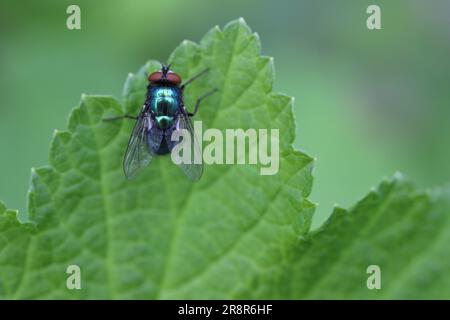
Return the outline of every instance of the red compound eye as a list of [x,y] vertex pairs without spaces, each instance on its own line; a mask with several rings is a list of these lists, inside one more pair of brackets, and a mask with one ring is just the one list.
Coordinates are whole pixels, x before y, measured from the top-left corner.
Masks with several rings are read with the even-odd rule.
[[166,76],[168,81],[174,84],[179,85],[181,82],[181,77],[177,74],[173,72],[169,71]]
[[161,80],[162,76],[162,72],[159,71],[151,73],[148,77],[148,80],[151,82],[156,82],[160,80]]
[[[166,76],[165,80],[173,84],[178,85],[181,83],[181,77],[177,74],[171,71],[169,71],[166,75]],[[148,80],[151,82],[157,82],[163,80],[163,72],[159,71],[151,73],[148,77]]]

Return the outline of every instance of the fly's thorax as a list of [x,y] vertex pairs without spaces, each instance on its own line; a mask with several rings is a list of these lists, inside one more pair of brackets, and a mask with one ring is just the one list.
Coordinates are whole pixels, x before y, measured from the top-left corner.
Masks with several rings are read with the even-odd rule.
[[176,115],[181,106],[181,92],[179,87],[173,86],[153,86],[148,89],[150,90],[148,103],[151,110],[155,117],[156,124],[160,129],[165,129],[173,125]]

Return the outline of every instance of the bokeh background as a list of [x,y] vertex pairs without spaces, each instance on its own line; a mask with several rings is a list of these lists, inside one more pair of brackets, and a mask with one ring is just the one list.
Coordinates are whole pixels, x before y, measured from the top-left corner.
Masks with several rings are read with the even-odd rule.
[[[450,1],[443,0],[351,1],[234,0],[222,1],[201,0],[65,1],[23,1],[1,0],[0,7],[0,197],[11,208],[25,209],[30,167],[46,164],[49,144],[54,128],[64,129],[69,112],[78,102],[82,93],[111,94],[119,98],[127,73],[136,71],[145,61],[151,59],[166,60],[173,49],[184,39],[198,41],[212,27],[242,16],[261,37],[263,54],[275,57],[276,71],[275,89],[296,97],[295,112],[297,127],[296,146],[317,157],[314,186],[311,199],[319,204],[314,223],[315,228],[330,214],[334,204],[349,207],[382,179],[399,170],[423,188],[450,182],[450,14]],[[369,31],[366,27],[366,9],[369,4],[379,4],[382,15],[382,31]],[[70,31],[66,27],[66,7],[74,3],[81,7],[82,29]]]

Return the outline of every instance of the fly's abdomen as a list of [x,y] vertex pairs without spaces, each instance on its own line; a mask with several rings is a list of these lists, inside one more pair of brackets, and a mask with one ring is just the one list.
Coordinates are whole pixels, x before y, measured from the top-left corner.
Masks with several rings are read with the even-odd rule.
[[180,96],[179,89],[174,87],[155,87],[151,88],[150,101],[150,108],[155,115],[156,124],[160,129],[164,129],[168,128],[173,125],[175,116],[180,106]]

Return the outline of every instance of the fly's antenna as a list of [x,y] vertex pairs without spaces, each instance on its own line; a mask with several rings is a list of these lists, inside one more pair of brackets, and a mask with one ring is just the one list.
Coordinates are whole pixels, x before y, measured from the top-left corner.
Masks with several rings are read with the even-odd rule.
[[171,65],[172,64],[165,65],[167,64],[162,64],[162,70],[161,70],[164,76],[167,74],[170,69]]

